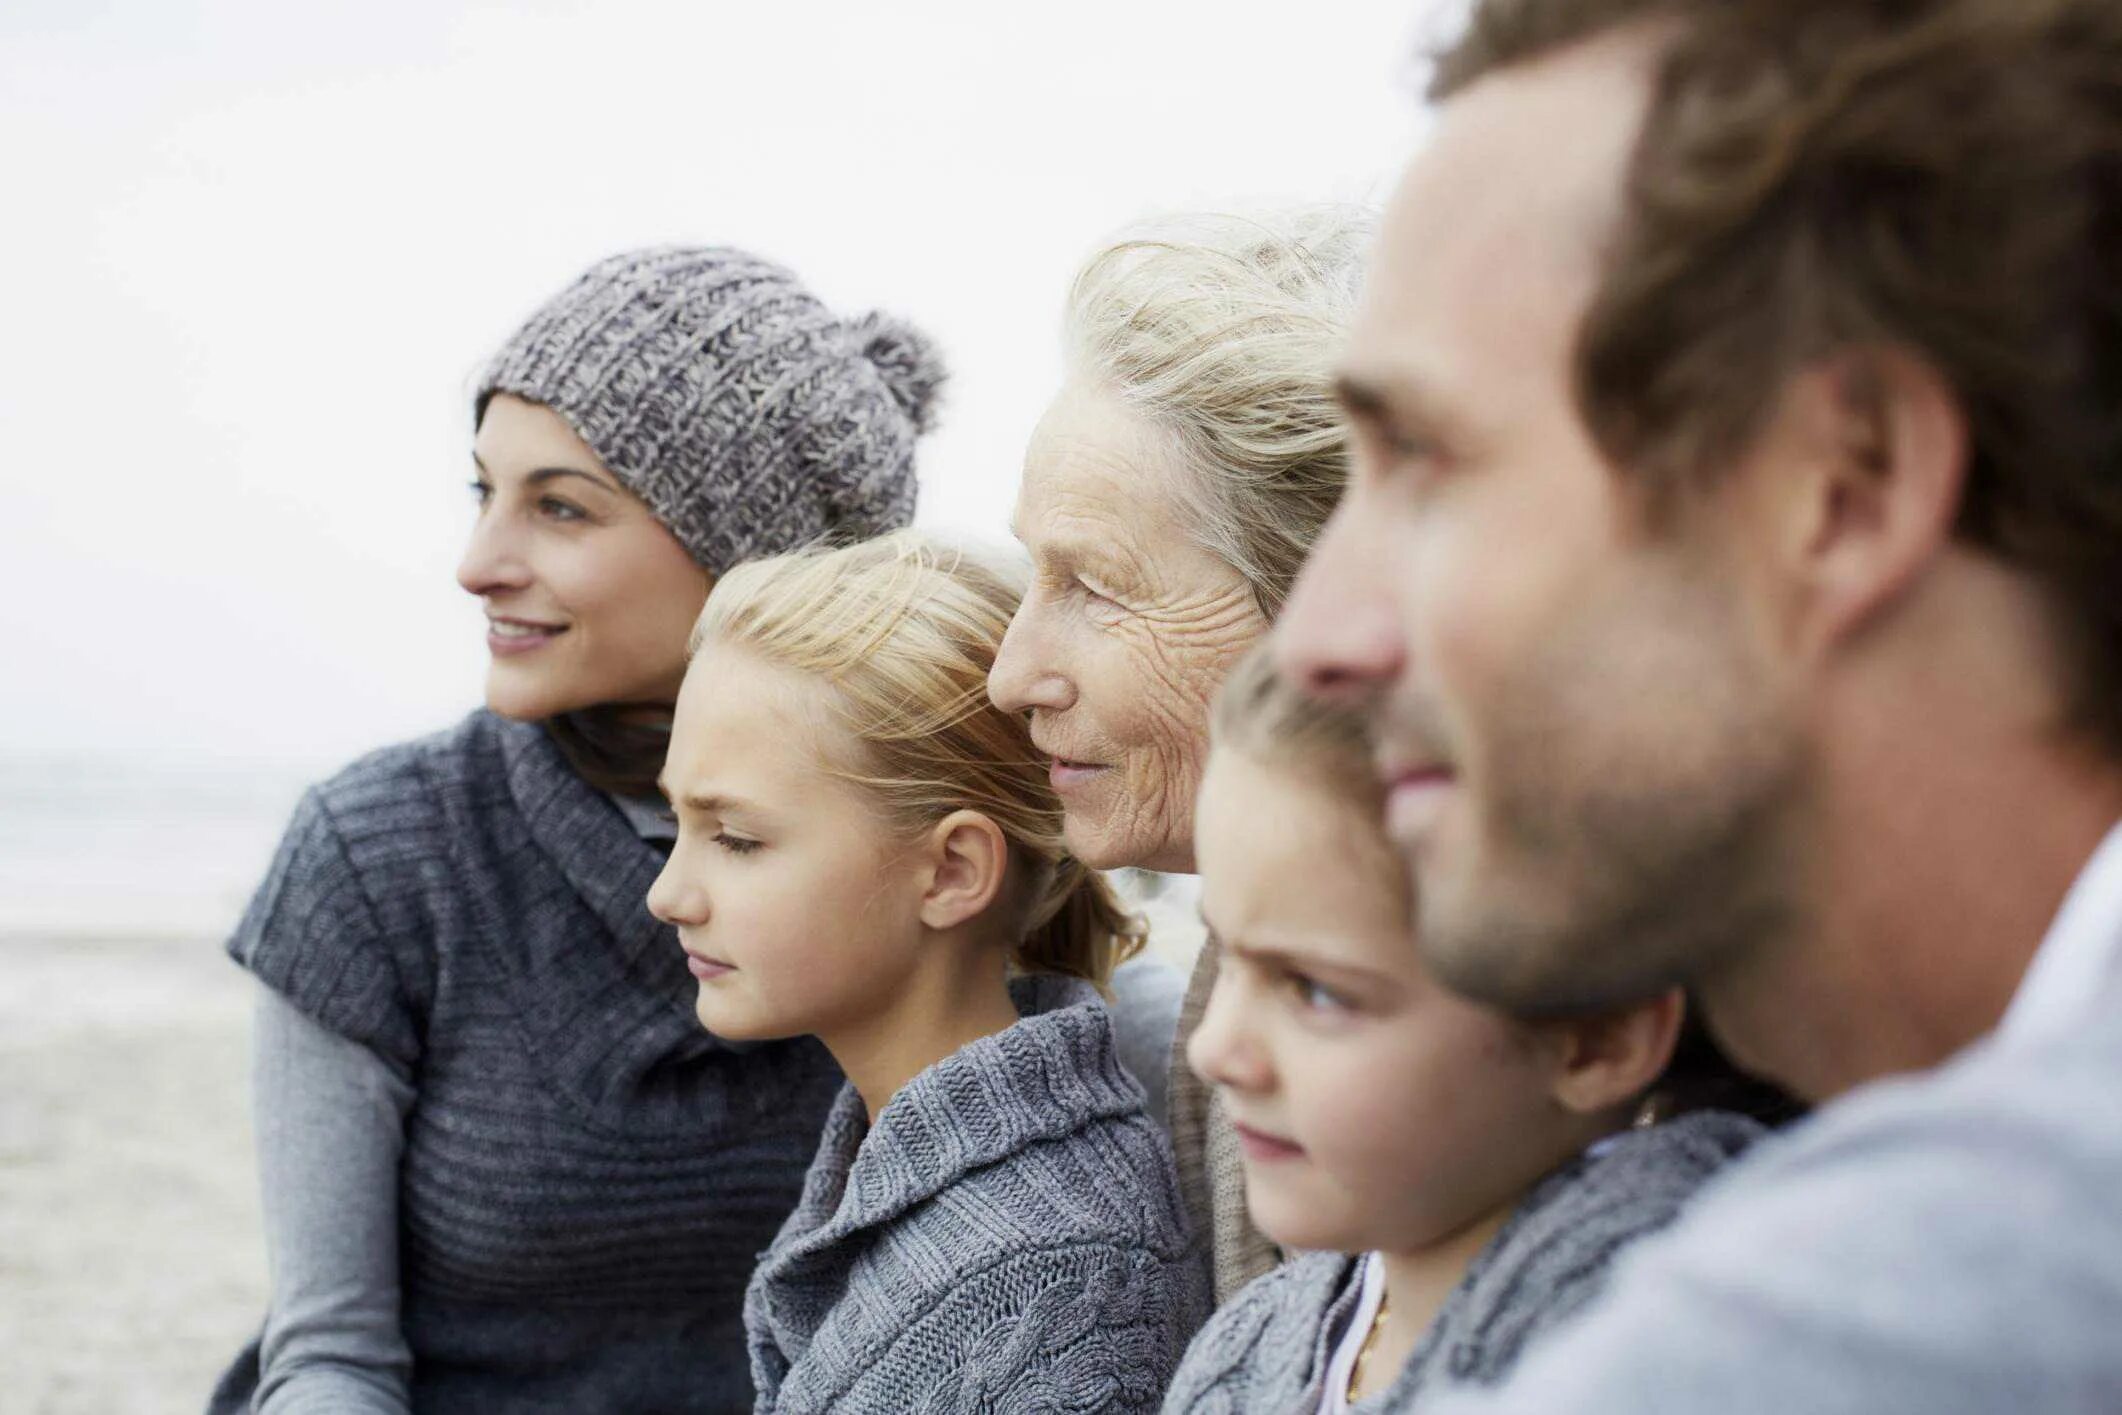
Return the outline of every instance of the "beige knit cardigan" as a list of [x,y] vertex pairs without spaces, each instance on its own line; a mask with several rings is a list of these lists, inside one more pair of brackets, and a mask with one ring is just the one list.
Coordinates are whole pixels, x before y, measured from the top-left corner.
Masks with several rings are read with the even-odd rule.
[[1213,1301],[1220,1306],[1246,1284],[1281,1263],[1282,1251],[1252,1224],[1246,1205],[1241,1157],[1235,1133],[1214,1089],[1195,1075],[1186,1060],[1186,1045],[1205,1011],[1216,976],[1219,950],[1212,938],[1201,946],[1181,1008],[1175,1038],[1168,1098],[1170,1132],[1176,1159],[1181,1193],[1194,1233],[1206,1235],[1213,1268]]

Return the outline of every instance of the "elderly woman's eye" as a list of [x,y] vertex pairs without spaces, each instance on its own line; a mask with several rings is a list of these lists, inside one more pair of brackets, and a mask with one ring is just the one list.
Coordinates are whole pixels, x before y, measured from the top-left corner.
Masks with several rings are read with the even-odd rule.
[[1124,607],[1114,597],[1102,590],[1095,584],[1079,577],[1076,583],[1087,599],[1097,606],[1119,609]]

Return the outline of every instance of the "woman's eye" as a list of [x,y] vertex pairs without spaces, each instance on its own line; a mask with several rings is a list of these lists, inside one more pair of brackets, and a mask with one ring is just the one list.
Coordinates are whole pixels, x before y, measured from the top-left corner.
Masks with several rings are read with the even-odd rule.
[[483,480],[475,479],[467,484],[476,505],[483,508],[491,498],[493,489],[491,485]]
[[1096,607],[1115,610],[1125,608],[1117,600],[1090,582],[1079,578],[1076,583],[1089,602]]
[[538,504],[541,512],[552,519],[562,521],[577,521],[586,519],[586,513],[580,508],[562,499],[554,497],[543,497]]
[[733,835],[725,831],[719,833],[713,837],[715,843],[731,853],[738,855],[745,855],[760,849],[763,842],[753,839]]

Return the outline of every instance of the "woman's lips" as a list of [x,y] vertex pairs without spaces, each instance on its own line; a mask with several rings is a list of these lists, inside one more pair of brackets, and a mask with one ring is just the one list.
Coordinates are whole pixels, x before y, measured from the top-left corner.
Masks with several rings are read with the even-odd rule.
[[1064,792],[1087,783],[1109,768],[1101,764],[1077,762],[1054,756],[1050,765],[1050,781],[1056,792]]
[[490,618],[487,642],[491,653],[497,656],[512,656],[535,652],[566,631],[566,626],[545,624],[528,621],[498,618]]
[[1288,1140],[1233,1122],[1232,1127],[1239,1141],[1241,1149],[1246,1158],[1260,1162],[1286,1161],[1301,1157],[1305,1152],[1302,1147]]

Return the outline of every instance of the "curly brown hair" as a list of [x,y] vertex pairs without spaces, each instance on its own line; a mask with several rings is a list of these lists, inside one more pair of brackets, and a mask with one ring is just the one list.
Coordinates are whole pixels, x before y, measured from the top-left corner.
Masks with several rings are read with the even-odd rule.
[[1444,100],[1490,73],[1626,27],[1643,26],[1661,45],[1656,80],[1625,183],[1622,214],[1575,348],[1576,400],[1604,454],[1643,482],[1654,510],[1711,481],[1753,442],[1792,374],[1837,352],[1893,348],[1921,358],[1953,388],[1969,430],[1969,466],[1955,533],[2043,586],[2068,650],[2075,728],[2122,754],[2122,7],[2109,0],[1479,0],[1462,35],[1436,57],[1430,96]]

